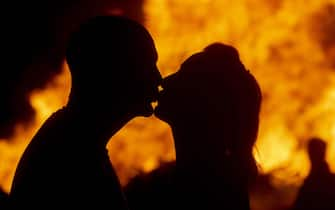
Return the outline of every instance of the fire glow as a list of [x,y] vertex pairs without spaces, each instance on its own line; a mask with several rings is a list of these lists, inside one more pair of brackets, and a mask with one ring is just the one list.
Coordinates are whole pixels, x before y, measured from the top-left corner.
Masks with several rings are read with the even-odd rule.
[[[299,183],[308,174],[309,164],[305,149],[308,138],[315,136],[323,138],[328,142],[327,161],[335,172],[335,111],[334,106],[335,100],[335,0],[315,0],[311,1],[299,0],[270,0],[238,0],[234,1],[222,0],[218,1],[202,0],[195,1],[191,0],[147,0],[145,4],[146,26],[153,36],[159,55],[159,68],[164,76],[177,71],[180,63],[193,53],[203,49],[206,45],[218,41],[235,46],[239,50],[242,62],[255,75],[261,86],[263,93],[263,100],[259,135],[255,148],[255,155],[262,173],[272,173],[284,182]],[[175,159],[171,131],[165,123],[152,117],[134,119],[113,138],[108,145],[109,154],[123,184],[140,171],[150,171],[159,166],[160,161],[167,161]],[[33,91],[30,96],[31,102],[36,111],[35,121],[27,126],[17,125],[16,134],[9,140],[0,141],[0,184],[8,192],[10,187],[16,165],[26,145],[37,130],[51,113],[66,104],[70,88],[70,75],[65,63],[62,73],[49,83],[46,89]]]

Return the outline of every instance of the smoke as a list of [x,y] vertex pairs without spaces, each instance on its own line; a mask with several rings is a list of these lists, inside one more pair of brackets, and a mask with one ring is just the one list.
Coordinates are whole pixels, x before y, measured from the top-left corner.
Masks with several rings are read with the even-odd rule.
[[32,90],[44,88],[50,79],[60,72],[64,56],[66,41],[70,33],[83,21],[91,16],[114,13],[122,14],[143,23],[143,0],[128,0],[124,1],[120,0],[66,0],[40,1],[34,0],[32,1],[24,1],[19,3],[11,1],[4,5],[4,16],[1,20],[2,24],[2,65],[2,75],[0,78],[0,139],[9,138],[12,134],[16,124],[27,125],[34,116],[34,111],[29,102],[29,94]]

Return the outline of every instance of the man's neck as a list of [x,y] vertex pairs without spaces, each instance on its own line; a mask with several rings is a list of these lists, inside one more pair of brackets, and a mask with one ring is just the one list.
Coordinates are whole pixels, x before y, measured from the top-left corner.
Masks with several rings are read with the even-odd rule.
[[107,144],[111,137],[123,127],[129,121],[133,118],[133,116],[116,114],[109,118],[108,116],[104,116],[100,113],[90,113],[81,110],[69,108],[64,109],[66,110],[66,114],[72,122],[76,128],[85,133],[85,134],[90,142],[86,143],[105,148]]

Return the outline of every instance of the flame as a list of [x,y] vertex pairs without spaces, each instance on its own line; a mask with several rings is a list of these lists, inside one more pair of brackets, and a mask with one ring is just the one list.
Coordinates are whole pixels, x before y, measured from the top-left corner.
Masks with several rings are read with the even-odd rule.
[[[147,26],[154,37],[159,55],[159,66],[162,73],[166,75],[176,71],[181,62],[193,53],[202,49],[208,44],[218,41],[233,45],[239,50],[241,58],[244,63],[256,77],[260,84],[263,92],[263,100],[259,135],[255,148],[254,153],[263,173],[269,173],[278,169],[283,169],[287,173],[276,173],[286,182],[299,183],[308,173],[310,167],[305,149],[308,138],[315,136],[320,136],[328,142],[327,161],[335,172],[335,143],[334,139],[335,117],[335,112],[332,106],[335,102],[334,96],[335,88],[335,74],[333,62],[334,58],[335,40],[327,37],[334,37],[334,13],[330,14],[335,8],[335,1],[324,0],[320,1],[258,1],[254,0],[216,1],[205,0],[197,1],[186,0],[182,1],[172,0],[148,0],[145,9],[147,13]],[[327,50],[322,48],[322,42],[325,38],[330,45]],[[323,27],[319,26],[321,22],[328,22]],[[290,174],[294,174],[300,178],[293,178]]]
[[[260,84],[263,92],[263,100],[259,135],[255,148],[255,156],[261,167],[262,173],[275,173],[281,182],[300,183],[307,174],[310,167],[305,149],[308,138],[318,136],[325,139],[328,143],[327,160],[331,168],[335,173],[335,111],[333,107],[335,103],[335,67],[334,14],[335,0],[298,0],[294,1],[288,0],[279,1],[275,0],[237,0],[233,1],[187,0],[146,0],[144,9],[146,16],[146,25],[155,40],[159,56],[159,68],[164,76],[175,72],[183,61],[193,53],[203,49],[206,45],[218,41],[233,45],[239,50],[242,61],[256,77]],[[137,118],[128,123],[124,128],[113,137],[107,146],[111,160],[123,184],[140,171],[151,171],[163,161],[173,160],[175,156],[171,132],[168,125],[152,117],[150,118]],[[47,117],[54,111],[66,104],[70,88],[70,74],[65,63],[62,73],[49,83],[45,89],[33,91],[30,96],[31,102],[36,111],[35,121],[28,126],[17,125],[15,135],[9,140],[0,142],[0,184],[8,192],[14,171],[19,158],[31,138]]]
[[64,64],[61,73],[51,80],[45,88],[45,89],[31,91],[30,100],[32,106],[36,111],[34,119],[29,125],[17,124],[15,130],[14,134],[9,140],[1,139],[0,142],[0,159],[1,163],[0,172],[0,184],[4,191],[9,192],[17,164],[24,150],[34,135],[48,117],[56,110],[67,103],[71,82],[70,72],[65,62]]

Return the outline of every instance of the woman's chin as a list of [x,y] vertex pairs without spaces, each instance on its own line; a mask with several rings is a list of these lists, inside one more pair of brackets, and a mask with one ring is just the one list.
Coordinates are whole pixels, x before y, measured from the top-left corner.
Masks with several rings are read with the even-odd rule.
[[160,119],[161,119],[161,111],[159,105],[157,105],[154,110],[154,112],[153,112],[156,117]]
[[144,109],[142,113],[142,116],[146,117],[150,117],[154,112],[154,109],[152,105],[151,104],[147,104]]
[[168,122],[169,122],[169,118],[167,112],[166,114],[166,110],[162,109],[162,107],[158,105],[157,105],[154,110],[154,116],[158,118],[163,121]]

